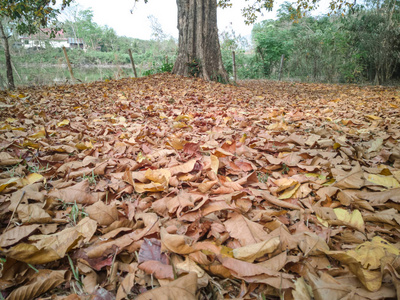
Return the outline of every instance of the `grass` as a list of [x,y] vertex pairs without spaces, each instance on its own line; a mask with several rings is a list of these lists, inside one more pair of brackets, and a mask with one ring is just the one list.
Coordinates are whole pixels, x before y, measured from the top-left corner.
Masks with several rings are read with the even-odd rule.
[[62,199],[58,199],[61,203],[62,201],[62,208],[63,210],[67,210],[67,206],[71,206],[71,210],[70,211],[67,215],[69,217],[70,221],[74,226],[83,218],[89,215],[85,212],[83,206],[81,209],[80,207],[76,202],[73,204],[64,202]]
[[93,169],[90,175],[84,175],[82,176],[82,180],[88,180],[88,181],[90,185],[95,185],[97,181],[97,178],[98,176],[94,174],[94,173]]
[[[82,287],[83,289],[83,282],[81,281],[78,267],[75,268],[72,260],[70,256],[67,254],[68,259],[73,275],[76,282],[77,282],[77,286],[80,294],[84,293],[83,292]],[[73,288],[76,293],[74,285],[72,285]]]
[[268,181],[269,175],[268,173],[258,172],[257,171],[257,176],[258,180],[262,183],[266,183]]

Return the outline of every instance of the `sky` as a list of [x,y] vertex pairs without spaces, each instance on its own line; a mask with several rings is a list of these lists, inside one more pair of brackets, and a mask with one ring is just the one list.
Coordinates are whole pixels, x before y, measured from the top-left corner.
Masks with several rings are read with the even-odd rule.
[[[79,4],[82,9],[92,8],[94,15],[94,21],[100,25],[107,25],[115,30],[118,35],[142,39],[150,39],[152,32],[150,26],[150,22],[147,17],[151,15],[155,16],[161,25],[164,33],[178,39],[177,20],[177,11],[176,0],[149,0],[146,5],[143,0],[136,2],[133,0],[76,0],[75,2]],[[232,0],[233,8],[218,9],[218,27],[220,32],[233,29],[237,35],[249,38],[251,35],[252,26],[245,25],[244,20],[241,13],[241,9],[249,3],[244,0]],[[259,16],[258,21],[275,18],[276,10],[284,0],[276,0],[275,5],[275,12],[264,13],[264,16]],[[321,0],[325,2],[330,0]]]

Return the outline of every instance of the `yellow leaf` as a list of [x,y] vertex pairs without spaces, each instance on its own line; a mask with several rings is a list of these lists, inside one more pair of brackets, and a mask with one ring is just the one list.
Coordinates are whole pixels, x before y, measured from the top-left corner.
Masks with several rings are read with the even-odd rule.
[[177,116],[175,119],[176,122],[178,122],[182,120],[187,121],[193,118],[192,116],[188,115],[179,115],[181,116]]
[[261,242],[234,249],[233,250],[233,254],[234,258],[249,262],[252,262],[256,259],[263,256],[268,253],[273,253],[271,252],[275,251],[280,244],[280,238],[277,236],[265,241]]
[[400,180],[400,170],[396,170],[398,171],[393,171],[393,175],[399,182]]
[[12,177],[14,178],[10,178],[7,182],[0,184],[0,192],[4,190],[7,187],[14,184],[20,180],[20,178],[18,177]]
[[346,251],[325,251],[326,254],[338,260],[349,267],[350,271],[357,276],[357,277],[368,290],[373,292],[379,290],[382,284],[381,261],[382,258],[388,259],[392,258],[394,260],[400,253],[398,249],[380,237],[376,236],[372,240],[362,243],[353,250]]
[[189,127],[186,123],[182,122],[174,122],[173,124],[173,128],[182,128]]
[[91,149],[93,148],[93,144],[90,142],[80,142],[75,145],[75,146],[77,149],[82,151],[87,149]]
[[139,152],[137,155],[136,161],[140,163],[147,158],[141,153],[143,152]]
[[178,138],[177,138],[173,137],[175,138],[170,138],[170,140],[166,143],[171,146],[176,150],[180,150],[183,149],[186,142],[187,141],[183,141]]
[[372,115],[365,115],[366,118],[372,120],[381,120],[382,118],[378,116]]
[[325,220],[324,220],[318,216],[317,215],[317,220],[325,227],[329,227],[329,223]]
[[245,141],[247,137],[247,135],[248,134],[244,133],[240,140],[238,141],[243,144]]
[[229,247],[222,245],[221,244],[221,249],[220,253],[221,255],[233,258],[233,249]]
[[40,148],[40,144],[32,142],[33,141],[23,141],[25,142],[21,145],[25,148],[29,147],[31,148],[38,149]]
[[355,210],[350,214],[347,210],[340,208],[335,208],[334,211],[338,220],[342,221],[345,225],[348,225],[359,230],[359,231],[364,232],[365,228],[364,221],[361,214],[359,210]]
[[43,176],[37,173],[31,173],[26,177],[22,179],[22,183],[24,186],[27,185],[32,184],[41,180],[44,178]]
[[38,139],[42,138],[46,136],[46,132],[44,127],[42,127],[39,132],[36,133],[30,136],[31,139]]
[[129,135],[127,133],[123,133],[118,137],[121,139],[129,139]]
[[12,128],[12,126],[8,124],[5,125],[0,128],[0,130],[11,130]]
[[274,184],[278,186],[277,192],[280,192],[286,189],[296,186],[299,183],[295,180],[290,178],[281,178],[274,181]]
[[317,178],[322,180],[326,179],[326,176],[321,174],[313,173],[306,173],[305,176],[308,177],[312,177]]
[[14,118],[7,118],[5,121],[8,123],[12,123],[18,120]]
[[333,178],[329,180],[323,184],[323,186],[327,186],[331,185],[337,181]]
[[156,192],[163,191],[167,188],[166,187],[164,184],[153,182],[145,184],[143,183],[138,183],[134,182],[134,188],[137,193],[152,192]]
[[109,118],[114,118],[116,117],[112,114],[106,114],[102,116],[102,118],[111,119]]
[[295,185],[290,188],[286,190],[285,191],[285,192],[280,195],[278,199],[282,200],[284,199],[288,199],[292,197],[296,192],[300,186],[301,184],[297,182]]
[[58,123],[57,124],[58,127],[62,127],[68,125],[69,125],[70,121],[66,119],[64,119],[64,120]]
[[372,174],[368,174],[367,179],[368,181],[377,185],[380,185],[385,187],[389,189],[398,188],[400,187],[400,183],[392,176],[387,176]]
[[228,124],[226,123],[232,119],[233,118],[229,117],[224,117],[223,120],[225,124]]
[[178,178],[181,181],[189,181],[195,177],[194,175],[190,174],[181,174],[183,175],[179,175]]
[[335,151],[336,150],[339,149],[341,146],[342,145],[338,143],[334,143],[333,147]]
[[213,155],[210,156],[211,160],[211,166],[212,172],[213,170],[216,175],[218,172],[219,164],[219,160],[217,156]]

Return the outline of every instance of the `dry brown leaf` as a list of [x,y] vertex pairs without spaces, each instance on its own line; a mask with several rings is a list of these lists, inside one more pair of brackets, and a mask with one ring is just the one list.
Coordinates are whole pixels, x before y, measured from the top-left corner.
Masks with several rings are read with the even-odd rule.
[[72,186],[62,189],[55,189],[50,192],[49,196],[56,199],[60,199],[64,202],[68,203],[91,204],[93,204],[99,200],[90,193],[88,180],[83,180],[83,181]]
[[271,253],[275,251],[280,243],[280,241],[279,237],[274,237],[272,238],[259,243],[253,244],[248,245],[240,248],[233,249],[233,254],[234,258],[248,262],[252,262],[256,259],[261,257],[268,253]]
[[56,271],[45,269],[41,269],[31,277],[28,283],[18,288],[11,292],[7,299],[12,300],[31,300],[56,287],[64,282],[68,280],[69,273],[66,271]]
[[154,299],[161,300],[196,300],[197,282],[197,273],[189,273],[189,274],[179,278],[172,282],[166,286],[160,287],[149,291],[145,293],[138,296],[137,300],[150,300]]
[[192,246],[193,242],[193,240],[192,239],[186,236],[179,235],[175,234],[170,234],[163,228],[162,228],[160,233],[161,235],[162,249],[164,249],[174,253],[181,254],[189,254],[196,251],[195,250]]
[[173,267],[170,265],[165,264],[159,261],[151,260],[149,260],[142,263],[138,266],[139,269],[144,271],[145,272],[150,275],[154,275],[156,279],[168,279],[173,280],[174,278]]
[[246,218],[242,215],[234,213],[228,220],[224,222],[225,227],[232,237],[238,239],[242,246],[246,246],[264,241],[268,239],[268,234],[264,230],[263,226],[250,220]]
[[4,231],[2,235],[0,235],[0,247],[7,247],[13,245],[31,234],[37,229],[38,229],[40,225],[36,224],[32,225],[28,225],[15,227],[5,232]]
[[95,220],[101,226],[107,226],[118,220],[118,212],[115,203],[107,205],[103,202],[101,201],[97,201],[97,202],[90,206],[86,207],[86,211],[91,219]]
[[6,255],[17,260],[32,264],[42,264],[63,258],[68,251],[77,244],[80,240],[88,242],[95,232],[97,228],[97,222],[88,218],[85,218],[78,223],[75,227],[68,228],[52,235],[47,235],[31,236],[30,240],[36,240],[36,242],[32,244],[20,243],[6,251]]

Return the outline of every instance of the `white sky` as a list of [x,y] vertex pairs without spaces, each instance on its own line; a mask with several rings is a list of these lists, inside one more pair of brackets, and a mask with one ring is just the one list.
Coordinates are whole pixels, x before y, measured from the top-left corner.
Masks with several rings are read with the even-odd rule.
[[[158,20],[161,25],[163,30],[167,35],[171,35],[176,38],[178,37],[177,22],[177,11],[176,0],[151,0],[146,4],[141,0],[135,3],[135,0],[75,0],[83,9],[92,8],[94,15],[94,21],[100,25],[107,25],[115,29],[118,35],[132,37],[142,39],[150,39],[151,35],[150,21],[146,17],[153,14]],[[244,0],[232,0],[233,8],[218,9],[218,22],[219,32],[226,31],[228,27],[234,29],[236,35],[241,35],[248,38],[251,34],[252,25],[245,25],[241,12],[241,8],[245,7],[249,3]],[[263,17],[259,17],[257,21],[274,18],[275,12],[265,13]],[[275,5],[276,10],[284,0],[276,0]],[[129,11],[135,6],[132,15]],[[330,0],[321,0],[323,2]]]

